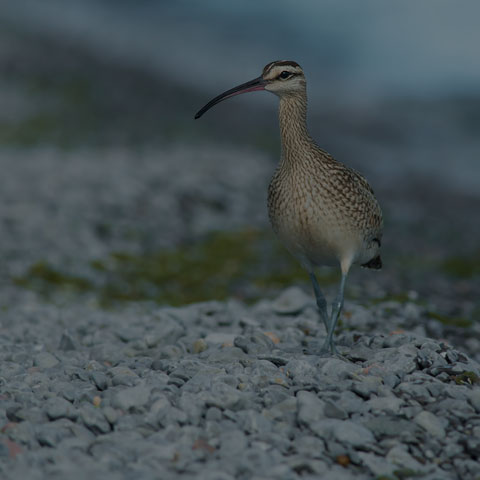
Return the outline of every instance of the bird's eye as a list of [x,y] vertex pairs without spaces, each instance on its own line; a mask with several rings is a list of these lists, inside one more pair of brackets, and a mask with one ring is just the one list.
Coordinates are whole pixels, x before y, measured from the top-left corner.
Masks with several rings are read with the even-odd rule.
[[291,72],[286,71],[282,71],[279,76],[279,78],[283,79],[287,79],[288,78],[292,75]]

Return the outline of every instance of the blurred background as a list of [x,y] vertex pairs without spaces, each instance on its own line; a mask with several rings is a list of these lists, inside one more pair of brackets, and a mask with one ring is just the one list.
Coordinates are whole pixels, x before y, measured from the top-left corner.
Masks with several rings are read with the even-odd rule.
[[[319,144],[341,161],[365,174],[376,192],[385,214],[384,269],[379,274],[356,269],[347,288],[347,302],[412,301],[427,306],[427,315],[453,327],[470,327],[480,316],[480,220],[480,28],[480,5],[476,0],[405,2],[337,0],[268,0],[260,2],[117,0],[6,0],[0,3],[0,209],[1,301],[4,308],[25,290],[54,302],[80,296],[107,308],[131,300],[172,304],[231,297],[252,302],[292,284],[309,289],[307,277],[272,236],[266,217],[266,190],[279,156],[277,98],[261,91],[226,101],[195,122],[193,114],[216,94],[258,76],[266,63],[279,59],[295,60],[303,66],[308,80],[310,131]],[[321,269],[320,278],[328,294],[333,294],[337,271]]]

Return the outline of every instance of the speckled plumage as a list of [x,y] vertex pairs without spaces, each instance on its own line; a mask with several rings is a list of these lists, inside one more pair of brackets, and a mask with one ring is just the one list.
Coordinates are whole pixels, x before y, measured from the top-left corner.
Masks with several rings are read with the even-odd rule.
[[[282,150],[280,162],[270,184],[268,194],[268,208],[270,220],[274,230],[288,249],[302,264],[310,275],[320,316],[328,333],[321,351],[337,352],[332,337],[343,305],[345,281],[351,265],[356,263],[369,268],[379,269],[382,265],[380,251],[383,223],[381,210],[371,187],[360,174],[339,162],[315,144],[308,133],[306,120],[307,108],[306,81],[301,67],[294,61],[276,61],[265,65],[261,76],[224,92],[207,103],[194,117],[199,118],[209,109],[220,102],[238,94],[261,90],[271,91],[280,98],[279,115]],[[319,287],[314,271],[316,266],[336,264],[340,264],[342,275],[338,293],[332,304],[330,319],[327,312],[327,303]]]

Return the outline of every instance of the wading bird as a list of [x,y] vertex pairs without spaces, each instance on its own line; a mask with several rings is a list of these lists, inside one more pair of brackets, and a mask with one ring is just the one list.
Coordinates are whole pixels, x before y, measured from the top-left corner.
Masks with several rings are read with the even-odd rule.
[[[224,92],[209,102],[195,115],[195,119],[199,118],[209,109],[220,102],[239,94],[262,90],[270,91],[279,97],[279,118],[281,138],[281,159],[268,188],[268,212],[273,229],[290,252],[298,259],[309,274],[312,283],[318,309],[327,331],[327,335],[321,351],[337,353],[333,337],[338,318],[343,306],[345,281],[350,268],[354,264],[374,269],[380,269],[382,265],[380,251],[383,223],[381,210],[372,189],[363,176],[336,160],[313,141],[307,130],[307,105],[306,82],[303,70],[295,61],[275,61],[266,65],[261,76]],[[341,269],[341,279],[338,292],[332,304],[330,318],[327,312],[327,302],[319,287],[315,274],[315,266],[338,264]]]

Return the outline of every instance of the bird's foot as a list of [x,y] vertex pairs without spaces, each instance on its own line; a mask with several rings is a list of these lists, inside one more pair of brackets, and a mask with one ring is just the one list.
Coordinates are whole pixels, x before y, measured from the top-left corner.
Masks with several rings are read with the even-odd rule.
[[342,354],[338,350],[334,342],[332,340],[329,344],[326,338],[323,342],[320,340],[315,340],[308,342],[308,346],[305,350],[305,354],[317,356],[323,358],[335,357],[340,358],[344,358]]
[[329,343],[328,338],[328,336],[320,350],[320,354],[325,356],[330,355],[339,355],[339,353],[332,339]]

